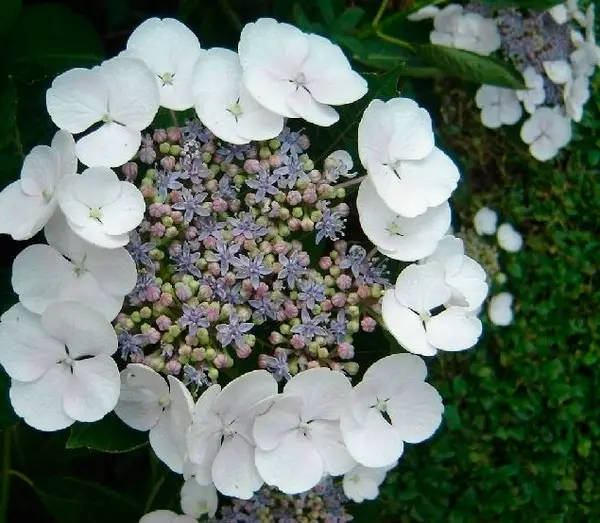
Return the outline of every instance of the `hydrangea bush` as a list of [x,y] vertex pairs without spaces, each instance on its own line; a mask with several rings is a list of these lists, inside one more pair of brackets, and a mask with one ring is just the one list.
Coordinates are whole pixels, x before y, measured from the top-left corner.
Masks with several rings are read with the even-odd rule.
[[[350,521],[343,502],[377,498],[379,485],[402,456],[405,445],[423,442],[437,430],[443,414],[443,399],[426,380],[425,357],[473,348],[483,332],[479,315],[491,279],[470,254],[468,239],[452,235],[449,200],[461,177],[455,164],[435,143],[430,114],[410,98],[372,99],[363,113],[355,139],[358,159],[342,148],[320,161],[310,155],[311,138],[302,125],[333,127],[340,116],[335,107],[353,103],[368,94],[368,82],[354,70],[339,47],[326,38],[265,17],[243,27],[237,52],[220,48],[202,49],[196,36],[178,20],[151,18],[134,30],[123,52],[91,69],[75,68],[58,75],[46,93],[47,112],[58,129],[50,146],[37,145],[24,160],[20,178],[0,193],[0,231],[22,241],[42,232],[47,242],[27,246],[13,262],[12,286],[20,302],[2,315],[0,326],[0,362],[11,379],[10,400],[17,415],[39,431],[57,431],[78,422],[97,423],[113,411],[128,427],[146,432],[155,456],[182,477],[181,516],[163,509],[143,516],[143,523],[190,521],[206,516],[214,521],[238,521],[251,516],[263,521]],[[397,341],[398,351],[360,368],[355,337],[372,333],[383,328]],[[489,304],[498,325],[510,323],[510,296],[499,294]],[[354,208],[370,245],[345,238],[345,222]],[[523,240],[507,223],[498,229],[498,241],[505,250],[518,251]],[[487,209],[475,216],[475,230],[493,235],[496,221]],[[218,493],[235,499],[218,511]],[[172,125],[160,123],[166,113]]]

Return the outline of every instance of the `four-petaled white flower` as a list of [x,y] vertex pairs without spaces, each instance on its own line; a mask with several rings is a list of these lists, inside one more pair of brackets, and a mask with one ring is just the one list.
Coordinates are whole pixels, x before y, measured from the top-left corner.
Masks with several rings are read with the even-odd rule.
[[137,275],[135,262],[125,249],[102,249],[82,240],[68,227],[62,213],[57,212],[46,226],[45,233],[48,244],[38,244],[27,247],[13,260],[12,287],[23,305],[32,312],[40,314],[51,304],[63,301],[71,301],[88,305],[102,314],[108,321],[112,321],[121,310],[124,298],[135,286]]
[[177,20],[170,18],[151,18],[146,20],[136,28],[128,39],[126,49],[121,55],[142,60],[154,74],[160,95],[160,105],[166,108],[176,110],[187,110],[193,106],[192,79],[194,66],[202,51],[197,37],[189,28]]
[[269,408],[270,403],[267,399],[277,395],[277,383],[270,373],[264,370],[256,370],[240,376],[221,389],[220,385],[213,385],[202,394],[196,403],[193,414],[193,421],[187,433],[187,446],[196,481],[203,486],[212,483],[222,494],[248,500],[262,485],[263,481],[256,468],[254,454],[254,440],[252,434],[252,428],[255,417]]
[[595,18],[594,3],[590,3],[586,12],[584,24],[586,30],[585,39],[578,31],[572,31],[572,39],[575,49],[570,56],[573,72],[576,77],[581,76],[587,76],[589,77],[593,75],[596,67],[600,66],[600,46],[596,45],[595,26]]
[[54,213],[57,207],[57,188],[60,181],[66,175],[77,174],[77,159],[75,153],[75,143],[71,134],[66,131],[58,131],[53,138],[51,146],[35,146],[25,158],[21,170],[20,179],[8,185],[0,194],[0,234],[9,234],[16,240],[24,240],[32,237],[43,228]]
[[143,219],[145,208],[144,198],[139,190],[130,182],[120,181],[114,171],[106,167],[87,168],[80,176],[68,176],[63,179],[59,188],[59,205],[73,231],[85,240],[97,246],[110,249],[122,247],[129,242],[129,232],[139,225]]
[[388,330],[396,339],[400,345],[410,352],[427,356],[434,356],[438,350],[451,351],[466,350],[476,344],[482,331],[482,326],[479,319],[465,307],[452,306],[436,314],[431,312],[449,301],[453,292],[444,279],[444,269],[440,263],[433,261],[422,265],[410,265],[401,272],[397,280],[395,288],[387,291],[381,302],[383,320]]
[[475,99],[477,107],[481,109],[481,120],[483,125],[489,128],[494,129],[498,128],[503,125],[514,125],[521,117],[523,112],[515,90],[488,85],[483,85],[477,90]]
[[392,467],[403,453],[405,443],[418,443],[432,436],[440,424],[443,411],[442,399],[434,387],[425,382],[427,372],[425,364],[420,357],[409,354],[395,354],[383,358],[372,365],[365,373],[362,381],[353,388],[348,405],[342,414],[340,422],[342,434],[350,455],[360,464],[369,467]]
[[321,36],[304,33],[295,27],[269,18],[262,18],[246,25],[242,30],[238,50],[243,73],[244,84],[256,101],[274,113],[290,118],[299,117],[317,125],[330,126],[339,119],[339,114],[330,106],[352,103],[367,93],[367,83],[359,74],[353,71],[350,64],[339,47]]
[[187,456],[185,434],[191,422],[193,399],[186,387],[177,378],[167,375],[168,383],[155,371],[143,364],[129,364],[121,373],[121,393],[114,412],[125,423],[135,429],[143,431],[149,430],[149,441],[157,457],[176,473],[183,473]]
[[532,116],[524,122],[520,132],[520,136],[525,143],[529,145],[529,149],[532,156],[540,161],[546,161],[557,155],[560,149],[566,146],[570,141],[572,136],[571,123],[570,119],[559,112],[558,108],[538,107]]
[[456,187],[460,176],[457,168],[450,158],[434,145],[434,138],[431,119],[428,113],[412,100],[405,98],[395,98],[387,102],[373,100],[363,114],[358,131],[358,150],[361,161],[371,178],[378,193],[391,210],[402,216],[412,218],[424,213],[428,208],[438,206],[447,200]]
[[583,116],[583,112],[584,106],[590,98],[589,79],[587,76],[583,75],[575,78],[571,80],[564,86],[563,95],[566,113],[576,122],[580,122]]
[[193,90],[196,111],[201,121],[220,139],[236,144],[244,144],[254,140],[266,140],[276,136],[283,130],[283,117],[270,111],[258,103],[250,94],[242,82],[242,70],[237,53],[226,49],[213,48],[203,54],[196,64],[193,78]]
[[451,292],[451,298],[443,304],[447,307],[457,306],[465,307],[470,311],[474,311],[480,307],[488,294],[488,286],[486,282],[486,274],[483,268],[474,260],[464,254],[464,244],[462,239],[449,235],[441,239],[434,253],[425,259],[425,263],[433,261],[438,263],[444,268],[444,279]]
[[214,517],[218,508],[218,497],[216,488],[213,484],[205,485],[199,485],[195,478],[188,478],[182,487],[180,495],[181,508],[183,513],[196,519],[205,514],[210,518]]
[[63,302],[49,305],[41,317],[28,311],[19,303],[2,316],[0,324],[0,362],[12,380],[9,396],[14,411],[31,426],[41,431],[56,431],[72,425],[74,421],[93,422],[101,419],[115,407],[119,396],[119,370],[111,356],[117,349],[117,338],[112,326],[100,313],[79,303]]
[[159,94],[157,85],[153,74],[141,60],[127,57],[115,57],[92,69],[74,68],[56,77],[46,95],[47,110],[52,120],[60,129],[64,129],[74,134],[82,133],[95,124],[101,122],[101,126],[78,140],[76,146],[77,156],[82,163],[90,167],[95,166],[117,167],[123,164],[133,157],[141,145],[141,131],[151,123],[157,113],[159,105]]
[[473,222],[476,233],[481,236],[484,235],[492,235],[496,233],[498,216],[496,212],[487,207],[481,207],[474,216]]
[[500,247],[508,252],[518,252],[523,247],[523,239],[520,233],[509,223],[504,223],[497,229],[497,239]]
[[185,515],[179,515],[169,510],[158,510],[147,514],[142,517],[139,521],[139,523],[197,523],[197,519],[191,516]]
[[525,109],[528,113],[533,114],[537,106],[542,104],[545,100],[544,79],[542,75],[536,72],[535,68],[528,66],[523,73],[523,78],[527,89],[519,90],[516,91],[516,96],[518,100],[522,102]]
[[507,326],[512,322],[513,318],[512,304],[514,299],[512,294],[506,292],[502,292],[492,297],[488,305],[488,314],[491,322],[496,325],[501,326]]
[[360,185],[356,202],[360,223],[364,233],[382,253],[391,258],[403,261],[414,261],[429,255],[434,252],[439,241],[450,227],[451,213],[449,203],[445,202],[435,207],[428,208],[426,212],[414,218],[407,218],[399,215],[389,208],[376,191],[371,178],[367,177]]
[[345,474],[355,465],[344,444],[339,425],[340,415],[348,400],[352,387],[345,374],[324,368],[305,370],[296,375],[285,385],[283,393],[267,412],[256,418],[253,431],[256,447],[255,461],[258,471],[267,484],[275,486],[287,494],[295,494],[311,490],[326,474],[335,476]]
[[362,465],[357,465],[343,477],[343,487],[344,493],[348,498],[357,503],[361,503],[366,499],[371,500],[376,498],[379,493],[379,487],[384,480],[388,471],[395,467],[397,463],[393,462],[392,464],[386,467],[366,467]]

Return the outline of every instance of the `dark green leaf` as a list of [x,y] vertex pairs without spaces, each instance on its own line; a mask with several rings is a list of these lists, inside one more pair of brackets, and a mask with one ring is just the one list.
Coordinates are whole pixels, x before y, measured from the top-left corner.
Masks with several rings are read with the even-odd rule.
[[2,35],[10,28],[22,7],[22,0],[2,0],[0,18],[0,36]]
[[317,0],[317,5],[323,20],[327,26],[332,26],[335,22],[336,16],[333,3],[333,0]]
[[332,29],[336,32],[340,32],[345,33],[354,30],[366,14],[365,10],[360,7],[355,6],[349,8],[342,12],[342,13],[335,22]]
[[17,109],[17,93],[13,81],[8,77],[0,80],[0,150],[14,140],[15,132]]
[[79,448],[86,448],[103,452],[114,453],[120,453],[127,452],[138,449],[146,444],[148,440],[148,436],[146,432],[141,432],[133,429],[124,424],[113,412],[97,422],[93,423],[87,423],[77,422],[72,426],[70,436],[65,447],[72,449]]
[[72,477],[61,477],[51,476],[34,481],[36,491],[40,500],[52,516],[60,523],[106,523],[107,519],[114,521],[138,521],[141,515],[142,508],[129,498],[95,483],[88,482]]
[[62,72],[67,69],[78,66],[90,66],[98,63],[103,59],[104,53],[99,37],[91,23],[81,16],[72,12],[66,7],[59,4],[50,3],[27,6],[21,10],[11,29],[7,34],[7,45],[3,52],[9,70],[20,77],[34,79],[50,74]]
[[417,47],[420,56],[426,61],[438,67],[448,75],[462,78],[480,84],[487,84],[516,89],[525,89],[522,77],[516,70],[506,63],[496,59],[482,56],[466,51],[443,46],[429,44]]
[[395,69],[414,56],[411,52],[403,48],[375,37],[368,38],[361,41],[360,53],[353,53],[353,58],[360,63],[379,69],[388,70]]
[[11,405],[8,392],[10,385],[10,379],[7,375],[2,367],[0,367],[0,431],[16,423],[19,419],[14,412]]

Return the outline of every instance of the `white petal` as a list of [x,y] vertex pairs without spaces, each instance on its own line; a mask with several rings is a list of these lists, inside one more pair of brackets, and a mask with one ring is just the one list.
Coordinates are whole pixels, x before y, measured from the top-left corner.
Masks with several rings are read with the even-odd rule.
[[38,145],[32,149],[30,153],[25,157],[21,173],[21,189],[27,196],[38,196],[46,194],[52,195],[59,177],[60,164],[58,154],[48,146]]
[[15,181],[7,186],[0,194],[0,234],[9,234],[16,240],[25,240],[32,237],[43,228],[45,224],[56,208],[56,200],[47,203],[42,196],[28,196],[22,192],[19,181]]
[[566,60],[556,60],[552,61],[544,61],[543,64],[544,70],[551,81],[557,84],[561,85],[567,83],[572,77],[572,72],[571,67]]
[[476,309],[480,306],[487,296],[488,290],[488,286],[486,282],[486,274],[483,268],[474,260],[465,256],[459,272],[452,276],[446,277],[446,282],[452,287],[453,293],[453,297],[457,294],[461,302],[466,301],[467,308],[472,311]]
[[71,302],[58,302],[47,307],[42,317],[42,323],[47,332],[59,340],[64,341],[72,358],[78,358],[86,356],[111,355],[117,350],[117,337],[111,325],[100,313],[82,304]]
[[496,212],[491,209],[487,207],[481,207],[474,216],[473,222],[475,230],[479,235],[491,235],[496,232],[498,216]]
[[394,291],[395,297],[400,304],[411,309],[419,314],[425,313],[445,303],[450,297],[451,291],[444,278],[444,271],[442,265],[434,260],[421,265],[414,264],[410,265],[403,270],[398,277]]
[[[343,477],[343,487],[344,493],[348,498],[357,503],[360,503],[366,499],[376,499],[379,493],[379,488],[375,481],[370,478],[361,478],[359,474],[351,471]],[[360,465],[356,468],[360,467],[364,470],[369,469]]]
[[476,344],[482,332],[482,325],[479,319],[463,308],[459,307],[451,307],[428,320],[426,324],[427,341],[439,350],[452,351],[460,351],[468,349]]
[[283,128],[283,117],[272,112],[266,109],[255,101],[244,86],[241,86],[240,95],[240,104],[242,105],[244,112],[240,117],[238,121],[238,131],[240,136],[244,137],[247,141],[254,140],[264,140],[272,138],[279,135]]
[[287,494],[296,494],[307,491],[314,487],[321,479],[325,470],[323,461],[314,444],[299,431],[293,431],[286,436],[275,450],[268,452],[257,448],[255,459],[257,468],[261,476],[267,484],[275,486]]
[[66,357],[66,352],[63,344],[49,335],[43,328],[40,317],[29,312],[20,305],[13,307],[3,315],[0,325],[0,363],[11,378],[23,382],[30,382],[39,378],[56,364],[56,362]]
[[83,262],[90,245],[73,232],[69,226],[63,213],[60,210],[55,212],[44,228],[44,235],[48,244],[54,249],[75,263]]
[[391,160],[389,156],[389,146],[394,130],[394,123],[391,112],[382,100],[375,99],[371,101],[363,113],[358,129],[358,151],[361,162],[367,171],[377,164],[389,163]]
[[414,382],[406,385],[399,394],[389,399],[387,411],[394,427],[405,442],[412,443],[418,443],[430,437],[440,426],[443,410],[442,398],[433,386],[423,382]]
[[218,496],[215,486],[211,484],[203,486],[199,485],[194,478],[186,480],[181,490],[181,509],[185,514],[197,519],[206,514],[212,518],[216,513],[218,506]]
[[404,445],[400,435],[382,416],[376,409],[369,409],[367,416],[360,421],[356,420],[349,409],[341,416],[341,430],[349,453],[358,463],[370,467],[382,467],[387,466],[398,460],[404,449]]
[[169,375],[167,378],[169,384],[170,398],[171,402],[169,407],[171,412],[171,416],[175,424],[179,429],[181,433],[184,433],[188,428],[192,420],[192,411],[194,407],[193,399],[190,392],[181,381],[173,376]]
[[432,152],[434,145],[434,138],[431,119],[428,112],[424,109],[419,107],[414,101],[406,98],[395,98],[386,103],[393,116],[394,129],[389,146],[390,158],[397,160],[421,160]]
[[422,321],[418,315],[406,307],[402,306],[396,299],[393,292],[388,292],[383,298],[381,305],[382,309],[382,316],[386,326],[389,331],[403,348],[413,353],[428,356],[435,355],[437,351],[427,341],[425,329]]
[[90,272],[85,272],[78,277],[69,285],[64,288],[59,297],[55,302],[69,301],[89,306],[100,313],[106,320],[110,322],[118,315],[122,308],[124,301],[124,295],[119,296],[106,292],[100,285],[100,284]]
[[206,485],[212,483],[212,465],[221,447],[221,441],[223,436],[221,423],[216,416],[208,420],[200,422],[194,421],[187,432],[186,439],[187,449],[190,459],[194,465],[194,471],[196,479],[199,484]]
[[122,185],[114,171],[106,167],[92,167],[87,169],[79,176],[75,178],[72,188],[75,198],[81,202],[85,203],[89,208],[101,208],[119,198],[122,189]]
[[281,116],[293,118],[299,116],[291,108],[287,101],[295,91],[294,84],[287,79],[283,78],[267,69],[254,66],[244,67],[242,79],[244,85],[254,99],[261,105],[270,111]]
[[256,445],[263,450],[270,451],[276,448],[280,443],[286,434],[298,427],[302,405],[302,397],[295,395],[280,394],[277,399],[270,409],[263,414],[256,417],[253,427],[253,435]]
[[523,247],[523,240],[521,235],[514,228],[510,223],[502,223],[498,229],[497,234],[498,243],[501,248],[509,252],[518,252]]
[[115,167],[122,165],[134,157],[141,144],[141,131],[113,122],[103,124],[100,128],[79,139],[76,145],[77,156],[82,163],[90,167],[98,166]]
[[503,326],[507,326],[512,322],[513,318],[512,304],[514,298],[509,292],[502,292],[492,297],[488,306],[488,314],[490,318],[490,321],[496,325]]
[[98,421],[115,408],[119,397],[120,381],[118,367],[112,358],[107,355],[99,355],[92,358],[73,362],[72,375],[63,398],[63,407],[68,416],[79,421],[89,422]]
[[296,117],[300,117],[307,121],[316,125],[325,126],[331,126],[339,120],[339,115],[336,110],[329,106],[316,101],[309,92],[304,89],[298,89],[287,97],[287,104],[293,112]]
[[78,199],[75,190],[80,177],[75,175],[66,175],[61,181],[58,190],[58,203],[62,212],[63,212],[70,225],[72,224],[78,227],[86,226],[90,222],[89,209],[88,205]]
[[215,486],[222,494],[240,499],[250,499],[253,495],[263,484],[263,480],[260,476],[254,462],[254,447],[238,434],[225,440],[218,453],[212,466],[212,478]]
[[75,151],[75,142],[73,136],[68,132],[64,130],[59,130],[54,136],[52,140],[51,146],[57,155],[59,160],[59,164],[58,177],[59,179],[68,174],[75,174],[77,171],[77,159]]
[[103,78],[97,71],[77,68],[69,70],[55,78],[50,89],[46,93],[46,103],[48,112],[53,122],[61,129],[65,129],[72,133],[79,133],[87,129],[93,124],[101,120],[108,110],[108,100],[109,90]]
[[190,516],[178,515],[172,511],[166,510],[159,510],[151,512],[145,515],[140,519],[139,523],[197,523],[196,519]]
[[54,365],[51,369],[36,381],[26,383],[13,381],[9,392],[11,404],[16,414],[24,419],[27,424],[41,431],[54,431],[63,429],[73,424],[74,420],[67,415],[63,408],[63,399],[71,374],[70,369],[65,365]]
[[363,377],[363,383],[372,382],[382,391],[382,396],[391,397],[397,386],[401,385],[406,381],[424,381],[427,375],[427,369],[423,359],[412,354],[394,354],[385,357],[377,361],[368,368]]
[[102,207],[102,212],[103,216],[102,221],[103,228],[108,235],[119,236],[127,233],[137,227],[143,220],[145,208],[145,204],[143,196],[137,187],[129,182],[119,182],[121,187],[121,192],[118,199]]
[[462,239],[456,237],[451,235],[447,235],[441,239],[434,253],[425,260],[425,262],[437,262],[443,266],[444,268],[445,277],[453,276],[459,272],[462,266],[465,257],[464,254],[464,245]]
[[325,473],[334,476],[343,475],[354,467],[356,463],[347,450],[341,433],[340,425],[338,421],[331,421],[317,420],[310,424],[310,432],[311,438],[315,446],[324,461]]
[[87,224],[82,227],[78,226],[70,221],[68,223],[72,230],[79,236],[86,241],[96,246],[108,249],[113,249],[123,247],[129,243],[130,239],[128,234],[112,235],[106,233],[102,224],[96,220],[89,220]]
[[92,246],[88,247],[88,255],[85,262],[86,267],[106,292],[119,296],[123,296],[129,293],[134,287],[136,283],[137,275],[136,265],[130,254],[124,248],[114,249],[102,249]]
[[168,408],[160,417],[157,424],[150,429],[149,437],[149,441],[152,448],[157,457],[175,473],[182,474],[185,450],[185,433],[180,431],[178,427],[174,424]]
[[427,19],[434,18],[436,14],[440,11],[439,7],[432,5],[427,6],[423,7],[414,12],[407,16],[407,19],[411,21],[419,21]]

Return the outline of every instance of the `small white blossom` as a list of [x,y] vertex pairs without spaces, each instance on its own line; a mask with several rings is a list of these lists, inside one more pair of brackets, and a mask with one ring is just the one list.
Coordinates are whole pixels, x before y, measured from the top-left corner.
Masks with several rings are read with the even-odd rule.
[[520,134],[523,141],[530,146],[529,149],[532,156],[540,161],[546,161],[557,155],[560,149],[564,147],[570,142],[572,134],[570,118],[563,115],[556,109],[545,107],[538,107],[532,116],[524,122]]
[[566,4],[558,4],[547,10],[557,24],[561,25],[565,23],[569,20],[569,16]]
[[528,113],[533,114],[537,106],[542,104],[545,100],[544,79],[542,75],[536,72],[535,68],[528,66],[523,73],[524,81],[527,89],[516,91],[517,99],[521,101],[525,109]]
[[283,117],[268,110],[257,102],[242,83],[242,70],[237,53],[226,49],[212,48],[204,53],[197,62],[194,70],[193,89],[196,111],[200,119],[217,137],[234,144],[244,144],[254,140],[267,140],[276,136],[283,130]]
[[340,422],[342,434],[350,455],[360,464],[367,467],[392,467],[403,453],[405,443],[418,443],[430,437],[439,427],[443,411],[442,399],[434,387],[424,382],[427,372],[425,364],[420,357],[409,354],[395,354],[381,359],[372,365],[365,373],[362,381],[353,388],[347,407],[343,412]]
[[54,213],[57,207],[57,188],[60,181],[66,175],[77,174],[77,159],[75,153],[75,143],[71,134],[66,131],[58,131],[53,138],[51,146],[35,146],[25,158],[21,170],[20,179],[8,185],[0,194],[0,234],[9,234],[16,240],[24,240],[32,237],[43,228]]
[[74,232],[88,242],[101,247],[110,249],[122,247],[129,242],[129,232],[136,228],[143,219],[145,208],[144,198],[139,190],[130,182],[120,181],[114,171],[106,167],[87,168],[80,176],[66,176],[61,182],[58,199],[59,205],[67,220],[68,224]]
[[198,39],[190,29],[177,20],[170,18],[151,18],[146,20],[136,28],[128,39],[126,49],[121,55],[137,58],[143,61],[154,74],[156,83],[160,94],[160,105],[169,109],[178,110],[186,110],[192,107],[193,103],[192,86],[192,77],[194,66],[201,53],[201,47]]
[[186,515],[179,515],[174,512],[167,510],[158,510],[147,514],[142,517],[139,521],[139,523],[197,523],[197,519],[193,517]]
[[507,326],[512,322],[513,318],[512,304],[514,300],[513,295],[507,292],[502,292],[492,297],[488,305],[488,314],[491,322],[496,325],[501,326]]
[[576,78],[570,81],[564,86],[563,95],[566,113],[576,122],[580,122],[583,116],[584,107],[590,97],[590,91],[589,86],[590,82],[588,77],[584,75]]
[[487,207],[483,207],[478,210],[474,217],[473,221],[475,230],[478,235],[492,235],[496,233],[498,216],[496,212]]
[[368,173],[379,195],[392,210],[403,217],[412,218],[424,213],[428,208],[439,206],[447,200],[456,187],[460,176],[457,168],[450,158],[434,145],[434,137],[430,115],[412,100],[405,98],[395,98],[386,102],[379,100],[373,100],[364,112],[358,130],[358,150],[361,161]]
[[522,115],[522,108],[515,90],[488,85],[483,85],[477,90],[475,99],[477,107],[481,109],[481,116],[482,124],[488,128],[495,129],[503,125],[512,125],[519,121]]
[[214,517],[218,508],[218,498],[217,491],[213,484],[205,485],[199,485],[193,477],[186,480],[182,487],[180,496],[181,500],[181,508],[183,513],[196,519],[206,514],[210,518]]
[[247,24],[242,31],[238,48],[244,84],[256,101],[274,113],[291,118],[302,118],[317,125],[330,126],[339,119],[339,114],[330,106],[349,104],[359,99],[367,93],[367,83],[359,74],[353,71],[350,64],[339,47],[321,36],[304,33],[295,27],[269,18],[261,18],[255,22]]
[[362,503],[365,499],[370,500],[376,499],[379,493],[379,487],[385,479],[387,472],[396,466],[397,462],[393,462],[392,464],[386,467],[366,467],[362,465],[357,465],[343,477],[343,487],[344,493],[348,498],[357,503]]
[[570,56],[573,72],[575,77],[582,76],[587,76],[589,77],[593,75],[596,67],[600,66],[600,46],[596,45],[595,26],[595,16],[594,3],[592,2],[588,7],[582,24],[585,28],[586,33],[584,39],[578,31],[572,31],[572,39],[575,49]]
[[72,69],[56,77],[46,95],[47,110],[52,120],[60,129],[64,129],[74,134],[82,133],[97,123],[103,123],[100,127],[79,139],[76,144],[76,152],[80,161],[89,167],[96,166],[116,167],[125,163],[135,155],[141,143],[141,130],[150,125],[159,108],[159,96],[158,87],[153,74],[141,60],[119,56],[106,61],[92,69]]
[[498,243],[500,247],[508,252],[518,252],[523,247],[523,239],[519,232],[509,223],[504,223],[498,228],[497,235]]
[[337,182],[340,176],[347,178],[352,178],[356,176],[357,172],[351,172],[354,166],[353,160],[350,154],[344,150],[336,150],[327,157],[324,162],[324,173],[328,182]]
[[440,10],[440,8],[434,5],[427,5],[412,13],[407,16],[407,19],[411,21],[419,21],[427,19],[431,19],[435,17],[435,16]]
[[555,60],[553,61],[543,61],[543,67],[545,72],[551,81],[559,85],[565,84],[572,79],[573,73],[570,64],[565,60]]
[[121,373],[121,393],[114,411],[122,421],[136,430],[149,431],[149,441],[157,457],[176,473],[183,473],[187,456],[185,434],[191,422],[193,399],[186,387],[176,378],[171,375],[167,376],[168,382],[150,367],[142,364],[129,364]]
[[100,313],[79,303],[63,302],[49,305],[41,316],[35,315],[18,304],[3,315],[0,325],[0,363],[12,379],[9,395],[13,410],[29,425],[41,431],[56,431],[72,425],[76,421],[91,422],[100,420],[114,408],[119,396],[119,370],[111,356],[117,349],[117,338],[112,326]]
[[352,387],[346,376],[340,372],[322,368],[317,368],[298,373],[285,385],[283,393],[267,412],[257,417],[254,424],[253,434],[256,443],[255,460],[258,471],[267,484],[275,486],[287,494],[296,494],[310,490],[320,481],[325,474],[336,476],[347,473],[355,464],[345,447],[339,425],[339,417],[348,400]]
[[429,255],[434,252],[438,243],[450,226],[451,214],[448,202],[443,203],[435,207],[428,208],[426,212],[414,218],[403,217],[391,210],[378,194],[370,177],[367,177],[360,185],[356,202],[360,223],[364,233],[382,253],[391,258],[403,261],[414,261]]

